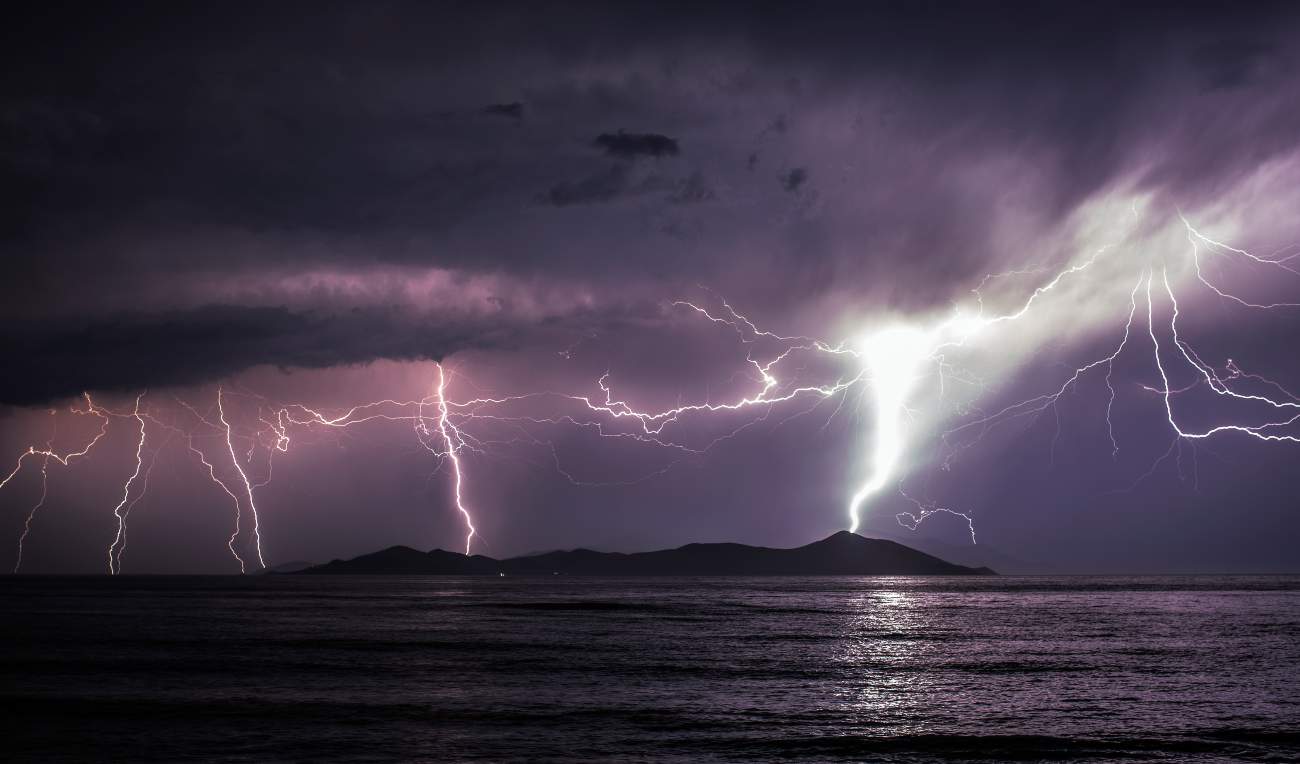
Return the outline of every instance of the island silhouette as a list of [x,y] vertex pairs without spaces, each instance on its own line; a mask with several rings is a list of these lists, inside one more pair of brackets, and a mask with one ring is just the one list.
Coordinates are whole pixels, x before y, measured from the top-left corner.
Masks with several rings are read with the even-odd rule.
[[794,548],[771,548],[732,543],[694,543],[672,549],[635,553],[615,553],[581,549],[543,553],[499,560],[481,555],[469,555],[438,549],[426,552],[399,545],[346,560],[337,560],[293,572],[308,575],[571,575],[600,576],[704,576],[835,575],[875,576],[888,575],[997,575],[992,569],[954,564],[893,541],[868,538],[842,530],[822,540]]

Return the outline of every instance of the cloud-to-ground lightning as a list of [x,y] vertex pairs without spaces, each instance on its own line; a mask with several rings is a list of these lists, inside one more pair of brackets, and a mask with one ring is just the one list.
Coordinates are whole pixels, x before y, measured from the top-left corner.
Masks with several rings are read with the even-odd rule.
[[[462,466],[459,454],[460,442],[460,434],[450,422],[450,410],[446,397],[446,374],[442,364],[437,364],[437,379],[436,392],[438,415],[438,426],[453,473],[452,484],[453,495],[456,508],[463,517],[467,528],[465,544],[465,555],[470,554],[471,546],[476,532],[470,512],[466,506],[463,494],[463,478]],[[455,439],[452,432],[456,432]]]
[[909,396],[922,372],[920,367],[931,354],[932,342],[925,332],[909,327],[896,327],[877,332],[867,337],[862,350],[869,373],[875,415],[869,476],[849,500],[850,531],[856,532],[860,524],[860,506],[871,496],[883,489],[892,479],[902,455],[904,435],[904,419]]
[[86,405],[85,410],[74,407],[69,410],[74,414],[95,416],[101,419],[101,427],[88,442],[78,449],[61,455],[54,449],[52,437],[43,450],[31,445],[20,455],[14,468],[0,483],[1,489],[17,476],[22,469],[25,461],[30,456],[38,456],[42,459],[41,466],[41,493],[39,499],[27,514],[23,527],[18,539],[14,572],[18,573],[22,565],[23,545],[31,531],[32,524],[38,511],[44,506],[48,493],[48,470],[51,459],[65,467],[69,466],[73,460],[86,457],[105,436],[108,432],[109,418],[108,413],[97,407],[88,393],[83,395]]
[[[28,513],[18,544],[17,571],[36,511],[45,504],[51,464],[67,467],[88,456],[112,429],[128,423],[135,432],[133,470],[125,477],[113,514],[118,528],[108,548],[109,573],[121,573],[129,511],[142,497],[159,451],[176,439],[196,457],[201,472],[233,502],[234,527],[226,545],[243,573],[246,568],[239,541],[245,532],[258,565],[266,567],[256,492],[271,481],[273,460],[308,432],[330,433],[364,425],[404,424],[448,472],[450,504],[464,525],[466,555],[481,538],[470,504],[472,461],[495,447],[542,446],[565,478],[578,485],[593,484],[562,467],[555,442],[537,434],[537,428],[577,427],[603,438],[671,451],[683,457],[702,453],[738,435],[796,399],[809,399],[813,406],[793,407],[792,419],[839,395],[831,417],[844,408],[850,393],[860,393],[870,413],[870,430],[864,440],[866,458],[855,487],[846,491],[848,528],[859,530],[865,506],[892,488],[913,508],[896,514],[899,524],[914,529],[936,513],[961,517],[975,542],[974,512],[906,491],[907,462],[924,431],[919,412],[932,420],[959,419],[935,436],[945,469],[993,429],[1013,420],[1053,413],[1058,417],[1050,453],[1056,452],[1062,398],[1088,377],[1105,383],[1105,433],[1113,458],[1121,449],[1112,418],[1119,393],[1114,380],[1117,360],[1147,341],[1158,385],[1145,388],[1156,395],[1177,444],[1233,432],[1266,442],[1299,442],[1300,400],[1278,382],[1246,371],[1231,357],[1216,366],[1197,353],[1179,322],[1195,298],[1180,297],[1177,262],[1166,258],[1120,258],[1118,245],[1106,245],[1058,269],[1028,268],[984,277],[973,291],[972,305],[938,317],[892,318],[868,325],[840,343],[767,331],[717,296],[713,304],[678,300],[666,306],[730,331],[744,352],[744,373],[753,386],[729,399],[688,402],[665,408],[643,409],[616,391],[615,376],[607,372],[594,380],[591,392],[528,391],[512,395],[450,398],[452,370],[435,361],[429,395],[413,400],[386,398],[333,410],[270,400],[226,380],[217,386],[206,412],[186,401],[137,394],[129,412],[100,407],[88,394],[72,414],[102,419],[100,431],[74,451],[59,453],[51,442],[24,450],[0,487],[12,482],[30,459],[40,460],[41,496]],[[1129,299],[1113,313],[1114,332],[1105,352],[1075,367],[1039,395],[983,410],[969,403],[950,405],[946,400],[952,384],[971,384],[978,399],[990,387],[957,362],[966,355],[986,357],[1054,298],[1088,279],[1117,280]],[[1299,277],[1289,258],[1262,257],[1208,237],[1179,215],[1189,247],[1182,272],[1210,298],[1262,312],[1298,308],[1300,303],[1250,299],[1207,275],[1203,261],[1212,255],[1230,257]],[[1201,388],[1250,414],[1195,428],[1178,417],[1181,397]],[[995,279],[1041,277],[1042,281],[1004,311],[991,310],[984,291]],[[721,435],[692,439],[691,424],[726,417],[750,417]],[[807,356],[828,359],[836,369],[814,384],[793,369]],[[170,432],[168,441],[155,447],[147,470],[144,466],[147,432]],[[481,428],[511,428],[515,434],[502,438]],[[1191,377],[1185,384],[1175,381],[1175,363]],[[665,473],[673,464],[652,470],[643,480]],[[572,358],[575,343],[559,357]]]
[[260,521],[254,497],[254,489],[245,469],[240,463],[239,458],[234,448],[232,427],[226,416],[224,405],[224,391],[222,387],[218,387],[217,398],[218,417],[221,424],[225,429],[225,440],[232,464],[237,472],[244,486],[252,521],[252,536],[259,564],[265,567],[260,534]]
[[117,524],[117,534],[108,549],[108,565],[110,574],[120,573],[120,561],[121,551],[125,545],[126,515],[124,511],[131,496],[131,489],[136,480],[140,477],[143,466],[143,453],[146,437],[146,422],[141,413],[140,405],[143,393],[136,397],[132,415],[139,423],[139,436],[134,454],[135,464],[134,470],[123,486],[122,497],[113,511]]
[[41,490],[39,498],[27,515],[21,532],[18,539],[16,557],[13,572],[18,573],[21,568],[24,543],[31,530],[32,523],[39,509],[44,505],[48,495],[48,471],[50,456],[44,455],[41,466]]

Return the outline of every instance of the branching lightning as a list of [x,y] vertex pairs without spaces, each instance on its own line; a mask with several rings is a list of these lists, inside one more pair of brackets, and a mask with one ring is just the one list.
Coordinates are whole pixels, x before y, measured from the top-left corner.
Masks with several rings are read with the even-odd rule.
[[232,464],[237,472],[244,486],[248,505],[253,522],[252,535],[259,564],[264,568],[265,564],[261,545],[259,517],[253,494],[253,486],[234,449],[232,427],[226,417],[224,406],[224,389],[218,386],[217,399],[218,418],[225,431],[225,440]]
[[38,511],[44,504],[48,495],[48,470],[50,455],[46,454],[43,458],[41,468],[41,490],[39,498],[25,518],[23,529],[18,539],[15,565],[13,572],[18,573],[21,567],[23,552],[23,545],[31,530],[32,523]]
[[464,441],[460,431],[450,421],[449,406],[446,399],[446,374],[442,364],[437,364],[438,377],[436,391],[438,414],[438,428],[443,440],[453,473],[453,490],[455,506],[464,518],[467,529],[464,554],[469,555],[476,531],[471,514],[467,508],[463,496],[463,475],[460,457],[458,452]]
[[110,574],[120,573],[120,560],[121,552],[125,547],[126,513],[123,511],[130,499],[132,485],[140,476],[143,465],[143,450],[146,438],[146,424],[140,409],[140,404],[144,394],[142,393],[136,397],[132,415],[139,423],[139,436],[135,452],[135,469],[124,484],[122,498],[112,512],[117,520],[117,535],[108,549],[108,565]]
[[[894,515],[900,525],[913,529],[937,513],[961,518],[975,543],[974,512],[908,493],[904,485],[908,457],[925,429],[918,418],[960,420],[936,436],[945,471],[993,430],[1013,420],[1052,415],[1058,425],[1050,447],[1054,459],[1061,432],[1060,403],[1087,378],[1106,386],[1105,431],[1113,458],[1121,451],[1112,419],[1120,392],[1114,377],[1118,359],[1149,340],[1151,367],[1159,381],[1142,389],[1157,397],[1175,442],[1142,479],[1177,449],[1181,470],[1182,445],[1233,432],[1264,442],[1300,442],[1300,399],[1274,380],[1244,370],[1230,357],[1216,368],[1194,349],[1179,322],[1191,301],[1178,293],[1176,264],[1155,258],[1126,268],[1110,244],[1061,269],[1030,268],[985,276],[973,291],[973,308],[930,319],[890,319],[840,343],[766,331],[719,297],[712,303],[674,301],[667,306],[731,332],[745,353],[743,374],[753,385],[730,399],[683,402],[668,408],[642,409],[617,392],[609,371],[595,379],[593,393],[544,391],[457,400],[449,392],[455,373],[436,361],[430,395],[414,400],[380,399],[333,411],[270,400],[226,380],[205,405],[138,394],[129,412],[100,407],[88,394],[68,413],[101,419],[99,432],[75,449],[61,454],[50,441],[24,450],[0,487],[14,481],[30,458],[40,462],[40,494],[23,523],[14,571],[18,572],[36,513],[46,503],[50,465],[68,467],[87,456],[121,423],[134,431],[134,459],[113,512],[117,531],[107,549],[109,573],[122,573],[130,510],[143,498],[158,452],[179,438],[207,478],[234,504],[233,530],[225,545],[243,573],[249,546],[258,566],[266,567],[257,492],[270,483],[274,459],[310,433],[328,435],[364,425],[404,424],[449,475],[451,504],[464,526],[466,555],[482,540],[468,497],[472,463],[499,448],[540,448],[559,474],[576,485],[630,485],[665,474],[680,460],[705,452],[768,420],[775,410],[798,399],[808,401],[778,422],[807,415],[829,400],[827,425],[858,394],[871,415],[864,470],[847,500],[847,525],[853,532],[861,527],[863,508],[892,486],[912,508]],[[965,354],[994,353],[1000,336],[1069,289],[1081,289],[1103,264],[1122,275],[1129,303],[1113,317],[1117,329],[1107,351],[1075,368],[1041,394],[983,411],[972,402],[990,392],[990,385],[955,361]],[[583,478],[563,465],[559,449],[545,428],[575,428],[604,439],[667,451],[674,460],[635,479],[601,482]],[[1235,307],[1264,311],[1300,308],[1300,303],[1249,299],[1206,275],[1205,260],[1222,256],[1299,277],[1291,257],[1262,257],[1205,236],[1179,214],[1189,247],[1185,269],[1191,286]],[[1184,423],[1184,396],[1202,388],[1243,414],[1196,427]],[[1043,279],[1006,312],[988,312],[985,291],[996,279]],[[802,379],[800,359],[822,358],[839,370],[817,385]],[[731,429],[701,441],[692,423],[724,420]],[[145,463],[145,449],[162,431],[170,434]],[[950,400],[954,386],[971,388],[973,401]],[[590,333],[558,354],[567,361]],[[1176,385],[1178,370],[1190,373],[1191,381]]]

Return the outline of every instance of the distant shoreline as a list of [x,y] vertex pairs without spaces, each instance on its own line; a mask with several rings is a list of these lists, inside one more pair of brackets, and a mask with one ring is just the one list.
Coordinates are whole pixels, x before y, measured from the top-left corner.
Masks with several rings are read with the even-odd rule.
[[990,568],[958,565],[892,541],[866,538],[843,530],[826,538],[798,548],[780,549],[731,543],[695,543],[672,549],[635,553],[608,553],[582,549],[546,553],[498,560],[480,555],[467,555],[436,549],[425,553],[405,546],[396,546],[347,560],[339,560],[295,571],[276,571],[280,574],[332,575],[619,576],[935,576],[998,575]]

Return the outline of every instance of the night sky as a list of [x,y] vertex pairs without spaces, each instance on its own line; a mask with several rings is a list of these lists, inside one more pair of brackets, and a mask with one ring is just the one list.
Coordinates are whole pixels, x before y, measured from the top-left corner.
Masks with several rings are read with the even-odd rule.
[[[464,549],[465,526],[453,500],[455,464],[422,445],[418,420],[293,427],[283,452],[271,428],[279,410],[335,415],[380,398],[425,402],[438,451],[436,383],[455,401],[529,395],[511,403],[453,409],[465,438],[456,452],[475,525],[474,552],[503,555],[585,546],[638,551],[698,541],[800,545],[847,527],[847,501],[870,476],[879,371],[824,396],[817,390],[740,410],[684,414],[651,443],[622,419],[563,396],[614,399],[640,411],[741,400],[764,387],[749,358],[768,360],[800,341],[758,335],[725,307],[782,337],[809,337],[859,352],[892,327],[932,327],[955,315],[1023,315],[987,328],[926,362],[904,404],[904,449],[884,488],[862,505],[862,533],[935,548],[970,546],[968,520],[949,512],[929,516],[915,531],[899,523],[914,499],[972,517],[979,547],[1058,571],[1279,571],[1300,569],[1299,426],[1284,426],[1300,393],[1300,13],[1281,5],[800,4],[781,7],[696,7],[694,4],[54,4],[8,17],[0,47],[0,373],[1,478],[30,446],[67,454],[86,444],[102,423],[86,411],[84,392],[109,413],[107,433],[86,458],[47,462],[46,497],[30,521],[22,572],[102,572],[136,465],[137,402],[150,416],[134,482],[122,572],[238,572],[228,540],[238,503],[244,525],[233,544],[249,560],[248,503],[234,465],[246,468],[267,564],[357,555],[389,544]],[[798,349],[773,369],[776,395],[865,373],[862,356]],[[16,541],[42,495],[41,457],[0,488],[0,570],[16,563]],[[1133,311],[1130,340],[1112,364],[1091,368],[1054,405],[951,432],[1007,408],[1061,390],[1077,369],[1114,353]],[[1166,275],[1179,307],[1179,338],[1238,398],[1215,393],[1171,336]],[[1146,305],[1147,274],[1167,385],[1154,361]],[[1176,438],[1165,407],[1187,431],[1280,425]],[[232,443],[214,422],[220,388]]]

